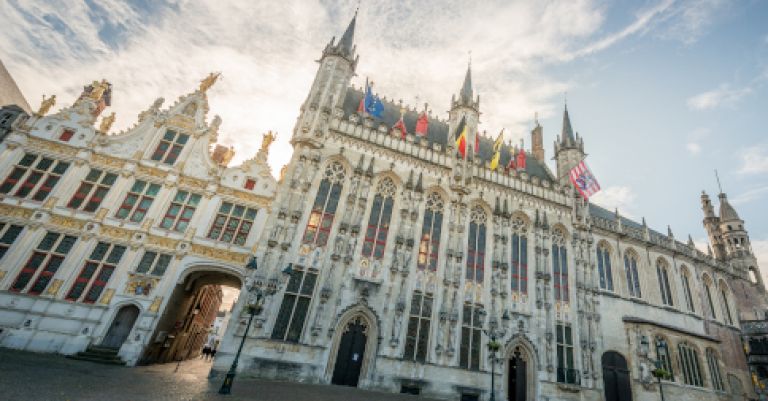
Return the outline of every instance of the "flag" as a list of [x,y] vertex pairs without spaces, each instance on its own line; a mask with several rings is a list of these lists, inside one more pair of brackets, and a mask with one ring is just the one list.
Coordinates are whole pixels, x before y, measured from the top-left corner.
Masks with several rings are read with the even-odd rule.
[[490,165],[491,170],[495,170],[498,166],[500,158],[501,148],[503,144],[503,128],[494,143],[493,147],[494,153]]
[[427,136],[428,130],[428,118],[426,112],[422,112],[418,119],[416,123],[415,132],[417,135],[422,136]]
[[368,114],[380,118],[383,111],[383,104],[380,99],[376,96],[372,94],[371,86],[369,84],[366,78],[366,87],[365,94],[362,98],[358,108],[358,112]]
[[597,181],[583,160],[573,168],[569,173],[571,182],[580,194],[585,200],[599,191],[600,187]]
[[401,138],[405,140],[407,132],[403,119],[403,114],[401,110],[401,114],[399,119],[394,125],[391,129],[396,129],[400,131],[401,135]]
[[457,129],[458,136],[455,141],[456,147],[459,153],[461,154],[462,158],[466,158],[467,138],[467,131],[466,122],[463,116]]
[[516,160],[515,149],[511,147],[510,150],[510,159],[507,166],[506,167],[507,170],[512,170],[516,169]]
[[480,140],[479,142],[480,136],[479,130],[477,133],[476,131],[475,142],[475,153],[478,154],[479,152],[479,146]]
[[523,148],[521,148],[517,156],[516,164],[517,168],[522,170],[526,169],[526,154]]

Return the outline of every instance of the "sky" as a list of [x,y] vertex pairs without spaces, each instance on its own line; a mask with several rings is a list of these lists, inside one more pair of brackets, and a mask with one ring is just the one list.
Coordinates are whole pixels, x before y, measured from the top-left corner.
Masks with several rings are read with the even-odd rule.
[[[474,90],[481,96],[481,129],[493,137],[504,127],[508,140],[528,145],[535,114],[544,128],[547,159],[553,156],[552,144],[561,129],[563,107],[566,100],[574,129],[584,138],[587,161],[603,188],[593,201],[635,219],[646,218],[650,227],[665,233],[669,224],[676,238],[686,241],[689,234],[701,248],[706,242],[699,197],[704,189],[715,199],[719,191],[713,170],[718,169],[722,187],[745,222],[764,275],[768,274],[768,138],[768,0],[617,0],[525,1],[405,0],[361,2],[355,39],[360,60],[353,83],[359,87],[369,77],[379,94],[422,109],[426,102],[433,113],[445,119],[452,94],[458,93],[471,53]],[[332,36],[339,37],[353,15],[358,0],[194,0],[87,0],[83,1],[9,0],[0,3],[0,56],[33,108],[44,95],[56,94],[61,108],[73,102],[84,84],[104,77],[114,85],[112,110],[118,114],[113,131],[128,127],[159,96],[168,104],[197,88],[198,81],[214,70],[223,77],[209,92],[210,116],[221,115],[220,143],[236,146],[235,164],[253,156],[260,146],[261,134],[271,129],[279,134],[268,159],[275,175],[291,156],[290,134],[313,79],[322,50]]]

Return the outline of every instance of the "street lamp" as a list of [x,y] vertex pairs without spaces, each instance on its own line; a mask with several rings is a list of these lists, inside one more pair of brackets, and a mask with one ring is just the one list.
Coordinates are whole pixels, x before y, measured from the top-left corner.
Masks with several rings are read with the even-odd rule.
[[219,394],[230,394],[232,383],[235,377],[239,358],[251,325],[253,317],[261,313],[263,301],[263,294],[261,289],[257,287],[249,288],[250,295],[246,301],[249,314],[249,318],[237,352],[232,364],[219,391]]
[[[489,337],[488,349],[491,354],[491,391],[489,401],[495,401],[495,375],[496,353],[501,349],[501,344],[496,340],[504,337],[506,333],[505,330],[499,330],[495,318],[491,318],[487,329],[482,329],[483,333]],[[506,321],[509,318],[505,318]]]
[[[661,359],[651,359],[649,351],[649,341],[644,335],[641,339],[641,347],[646,359],[654,364],[655,369],[651,373],[657,379],[659,387],[661,401],[665,401],[663,390],[662,379],[669,377],[670,373],[665,370],[663,365],[665,365]],[[666,349],[666,341],[662,338],[656,338],[655,342],[657,358],[659,349],[664,348]]]

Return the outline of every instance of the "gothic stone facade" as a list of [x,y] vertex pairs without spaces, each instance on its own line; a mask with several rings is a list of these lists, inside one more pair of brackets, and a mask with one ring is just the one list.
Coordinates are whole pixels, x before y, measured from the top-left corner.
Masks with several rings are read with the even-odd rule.
[[[245,288],[265,294],[264,307],[249,332],[244,334],[248,296],[240,296],[213,374],[226,372],[242,337],[247,336],[239,367],[243,374],[296,381],[350,385],[396,392],[414,392],[453,400],[488,399],[492,369],[496,374],[496,397],[507,400],[630,400],[658,400],[659,387],[651,371],[668,374],[661,384],[668,400],[743,400],[755,397],[740,338],[740,321],[761,318],[766,305],[762,281],[749,281],[749,271],[758,272],[742,222],[732,226],[733,215],[716,217],[707,198],[702,198],[708,229],[719,248],[716,257],[699,252],[690,241],[686,243],[581,200],[567,181],[567,172],[584,157],[584,142],[573,130],[566,110],[562,134],[555,143],[556,175],[545,166],[540,125],[533,132],[526,168],[490,170],[492,140],[480,137],[478,150],[473,149],[480,115],[479,97],[474,97],[469,69],[459,95],[453,97],[447,121],[430,116],[427,136],[419,137],[391,128],[400,117],[399,106],[385,100],[381,118],[357,112],[364,91],[349,86],[358,61],[353,45],[354,19],[339,42],[331,41],[322,53],[316,78],[304,103],[291,139],[295,151],[285,170],[256,254],[260,264]],[[468,157],[458,157],[453,138],[462,118],[468,126]],[[407,108],[402,117],[410,132],[420,114]],[[511,148],[504,144],[501,165],[507,165]],[[489,349],[497,348],[498,363],[492,367]],[[721,194],[721,211],[731,208]],[[497,337],[491,346],[487,333]]]
[[[166,109],[161,98],[139,116],[138,122],[123,133],[106,135],[113,116],[105,116],[98,130],[93,124],[109,103],[112,87],[104,81],[88,86],[74,104],[51,115],[18,119],[0,147],[0,346],[42,352],[73,354],[84,350],[90,345],[106,345],[119,348],[119,356],[129,364],[137,363],[146,349],[166,340],[157,331],[174,290],[206,283],[240,286],[246,274],[246,263],[261,231],[277,185],[266,164],[267,148],[240,166],[228,168],[212,159],[210,148],[216,141],[220,118],[206,122],[208,108],[205,87],[183,97]],[[120,320],[127,329],[110,332],[113,322]]]

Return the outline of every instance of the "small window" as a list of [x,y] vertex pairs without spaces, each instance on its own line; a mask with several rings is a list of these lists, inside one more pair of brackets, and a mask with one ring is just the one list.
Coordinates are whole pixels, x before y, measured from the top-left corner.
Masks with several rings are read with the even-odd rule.
[[16,278],[10,289],[12,292],[23,292],[28,286],[30,282],[34,282],[28,289],[28,293],[32,295],[38,295],[44,292],[53,277],[74,245],[78,238],[76,237],[48,231],[45,235]]
[[99,242],[95,247],[88,258],[67,295],[66,299],[72,301],[81,301],[85,303],[95,303],[103,291],[126,250],[125,246],[112,244],[104,242]]
[[162,139],[161,139],[151,157],[151,160],[158,161],[169,165],[173,165],[179,156],[184,146],[187,142],[189,138],[189,135],[178,133],[172,130],[167,130]]
[[74,130],[70,129],[65,129],[61,134],[59,138],[60,140],[65,142],[69,142],[74,135]]
[[244,188],[248,190],[253,190],[255,187],[256,182],[254,179],[248,178],[245,183]]
[[13,192],[13,196],[25,198],[34,193],[31,199],[37,201],[43,201],[53,189],[69,166],[68,162],[59,161],[33,154],[27,153],[16,165],[0,186],[0,193],[9,194]]
[[146,251],[139,263],[139,264],[136,270],[137,273],[147,274],[155,276],[162,276],[169,266],[172,259],[172,255],[159,253],[152,251]]
[[140,180],[136,180],[126,196],[120,207],[116,212],[115,217],[122,220],[127,219],[137,223],[142,221],[160,190],[160,184],[150,183]]
[[93,212],[97,210],[104,198],[108,193],[117,178],[117,174],[113,173],[105,172],[101,170],[92,168],[76,192],[68,203],[68,208],[75,209],[81,209],[87,212]]
[[227,202],[223,202],[216,216],[208,234],[208,238],[224,242],[233,243],[237,245],[244,245],[257,214],[257,209],[235,204]]
[[160,224],[161,228],[182,232],[185,231],[201,199],[201,195],[185,191],[179,190],[174,198]]

